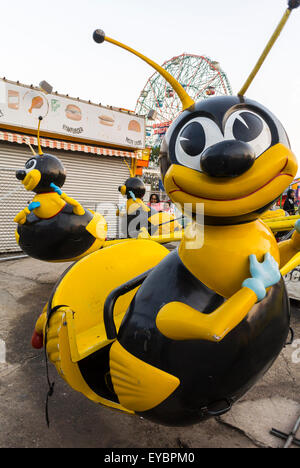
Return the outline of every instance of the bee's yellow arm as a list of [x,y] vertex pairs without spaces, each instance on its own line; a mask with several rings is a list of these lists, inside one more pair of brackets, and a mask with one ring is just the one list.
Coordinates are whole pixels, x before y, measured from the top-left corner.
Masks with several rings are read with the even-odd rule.
[[85,211],[81,204],[75,200],[66,195],[66,193],[62,192],[62,190],[57,186],[53,183],[52,184],[51,182],[50,187],[54,189],[54,190],[64,201],[72,206],[73,206],[73,213],[77,215],[84,215],[85,213]]
[[14,223],[15,222],[19,224],[25,224],[25,223],[27,219],[27,215],[28,215],[37,208],[40,207],[40,202],[36,201],[32,201],[31,203],[20,212],[18,213],[14,219]]
[[258,262],[256,256],[252,254],[249,258],[250,262],[250,272],[252,276],[243,281],[241,289],[234,294],[212,313],[208,314],[204,314],[194,308],[180,302],[172,302],[163,306],[159,312],[156,319],[156,324],[161,333],[172,339],[178,340],[201,339],[218,342],[220,341],[244,319],[257,301],[263,300],[267,293],[267,289],[280,281],[281,277],[277,262],[273,258],[270,253],[266,253],[263,263]]
[[74,199],[73,199],[65,194],[63,191],[60,196],[64,201],[72,206],[73,206],[73,210],[74,214],[79,215],[84,215],[85,213],[85,211],[81,204]]
[[27,217],[28,214],[30,214],[30,209],[29,211],[28,207],[26,207],[15,216],[14,221],[15,222],[19,224],[25,224]]
[[162,307],[157,316],[156,320],[156,324],[161,333],[170,339],[179,340],[201,339],[216,342],[220,341],[234,328],[244,319],[257,300],[256,294],[249,288],[243,287],[216,310],[210,314],[204,314],[193,308],[180,302],[171,302]]

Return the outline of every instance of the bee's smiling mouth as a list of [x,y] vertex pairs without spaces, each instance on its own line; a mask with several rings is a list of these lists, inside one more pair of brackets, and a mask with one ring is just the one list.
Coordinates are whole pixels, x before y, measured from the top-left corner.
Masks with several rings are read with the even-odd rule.
[[193,197],[196,197],[202,200],[206,200],[211,201],[220,202],[240,200],[246,198],[251,195],[258,192],[279,177],[283,176],[287,176],[293,178],[293,174],[287,173],[288,172],[283,172],[286,167],[288,163],[288,158],[286,158],[285,164],[278,174],[273,177],[264,184],[261,186],[245,195],[239,197],[227,198],[210,198],[200,195],[196,195],[182,189],[176,181],[175,180],[173,175],[172,179],[174,184],[177,188],[173,190],[169,191],[170,195],[176,192],[182,192]]

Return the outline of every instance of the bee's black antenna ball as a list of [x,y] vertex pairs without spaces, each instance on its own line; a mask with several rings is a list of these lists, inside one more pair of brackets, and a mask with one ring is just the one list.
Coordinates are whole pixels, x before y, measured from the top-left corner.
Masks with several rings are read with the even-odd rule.
[[300,0],[289,0],[288,4],[288,8],[291,10],[299,7],[300,5]]
[[103,43],[105,39],[105,34],[103,30],[99,29],[96,29],[93,34],[93,38],[96,43]]

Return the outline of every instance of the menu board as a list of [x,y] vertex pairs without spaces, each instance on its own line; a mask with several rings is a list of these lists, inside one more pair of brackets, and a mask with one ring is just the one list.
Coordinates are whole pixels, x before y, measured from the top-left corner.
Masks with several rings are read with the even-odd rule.
[[41,130],[56,135],[63,135],[74,138],[99,143],[106,143],[124,147],[140,149],[145,147],[145,118],[124,112],[83,102],[66,97],[59,96],[54,94],[45,94],[41,91],[5,81],[0,79],[0,124],[17,127],[21,129],[37,129],[39,116],[43,117]]

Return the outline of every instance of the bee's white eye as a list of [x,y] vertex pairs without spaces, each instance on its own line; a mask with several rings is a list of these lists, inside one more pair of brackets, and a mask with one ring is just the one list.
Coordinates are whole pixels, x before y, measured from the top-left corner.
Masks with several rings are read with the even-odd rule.
[[254,112],[246,110],[241,110],[231,114],[226,123],[224,133],[226,139],[234,139],[245,142],[251,145],[257,158],[259,156],[270,147],[272,140],[271,132],[269,127],[263,118]]
[[37,163],[36,159],[31,159],[27,161],[25,165],[25,169],[27,173],[34,169]]
[[218,127],[214,121],[206,117],[196,117],[185,124],[178,135],[175,146],[176,158],[179,163],[185,166],[200,171],[200,159],[201,155],[206,148],[223,140],[224,138],[219,127]]

